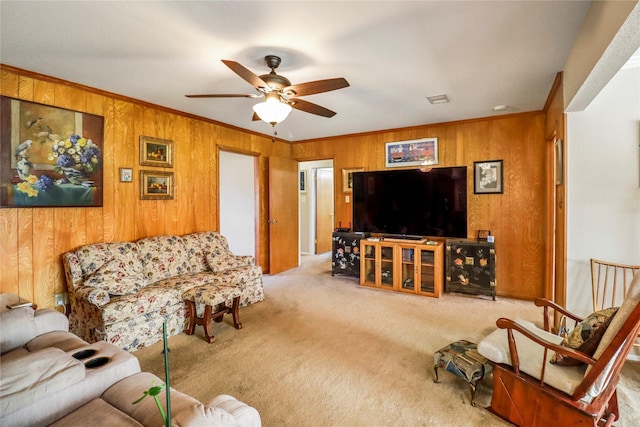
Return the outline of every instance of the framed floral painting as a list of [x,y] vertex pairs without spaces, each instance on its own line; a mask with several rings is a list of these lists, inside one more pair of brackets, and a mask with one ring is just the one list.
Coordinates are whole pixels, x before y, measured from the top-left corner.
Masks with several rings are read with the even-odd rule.
[[7,97],[0,96],[0,207],[20,208],[25,207],[100,207],[103,203],[103,117]]

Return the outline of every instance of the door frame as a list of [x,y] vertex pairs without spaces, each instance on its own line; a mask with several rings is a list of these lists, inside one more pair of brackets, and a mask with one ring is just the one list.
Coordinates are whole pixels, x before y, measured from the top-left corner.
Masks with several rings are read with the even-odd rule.
[[221,213],[220,190],[220,152],[223,151],[231,153],[254,157],[254,228],[255,264],[262,266],[262,262],[260,238],[260,182],[260,159],[261,153],[247,150],[243,150],[232,147],[228,147],[223,145],[217,145],[216,156],[216,200],[216,229],[220,232],[220,217]]
[[[315,246],[314,242],[316,237],[315,234],[316,223],[315,214],[315,191],[316,193],[315,178],[312,186],[310,183],[311,177],[315,177],[315,169],[322,168],[331,168],[333,171],[333,190],[334,212],[334,219],[335,217],[336,179],[335,161],[333,157],[327,158],[294,159],[298,162],[298,171],[305,169],[309,170],[307,177],[308,181],[307,188],[307,196],[311,190],[312,192],[314,209],[310,210],[311,213],[308,227],[312,232],[308,233],[310,243],[307,249],[303,250],[302,241],[302,237],[303,229],[299,230],[300,237],[299,252],[301,254],[315,254]],[[299,197],[299,224],[303,224],[302,212],[302,204],[303,197]],[[327,164],[323,166],[322,162],[327,162]],[[314,167],[313,163],[318,163],[318,165]],[[307,250],[313,246],[313,250],[309,251],[309,250]]]

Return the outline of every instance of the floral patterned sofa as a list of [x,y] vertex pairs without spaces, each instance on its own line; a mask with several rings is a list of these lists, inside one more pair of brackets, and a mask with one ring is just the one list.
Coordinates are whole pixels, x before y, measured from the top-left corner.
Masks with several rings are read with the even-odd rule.
[[[88,342],[104,340],[129,351],[148,346],[162,339],[162,323],[167,322],[167,335],[177,335],[185,329],[186,311],[182,296],[184,292],[195,287],[215,283],[240,286],[242,292],[240,307],[264,300],[261,269],[251,256],[234,256],[229,249],[226,238],[217,232],[199,232],[180,236],[169,235],[150,237],[133,242],[98,243],[84,246],[63,255],[63,261],[71,304],[70,321],[70,330]],[[197,310],[200,315],[205,307],[199,306]]]

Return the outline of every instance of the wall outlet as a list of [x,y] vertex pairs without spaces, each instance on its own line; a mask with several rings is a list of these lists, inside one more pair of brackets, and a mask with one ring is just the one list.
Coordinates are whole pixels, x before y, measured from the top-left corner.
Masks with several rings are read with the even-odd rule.
[[63,306],[69,304],[69,299],[68,292],[64,292],[66,293],[59,293],[54,295],[54,306],[63,305]]

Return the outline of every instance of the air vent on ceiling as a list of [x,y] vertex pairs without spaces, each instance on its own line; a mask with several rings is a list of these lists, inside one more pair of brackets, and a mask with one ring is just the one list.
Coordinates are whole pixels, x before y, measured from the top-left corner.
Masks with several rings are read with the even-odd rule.
[[432,104],[440,104],[449,103],[450,101],[448,95],[444,94],[440,95],[430,96],[427,96],[428,101]]

